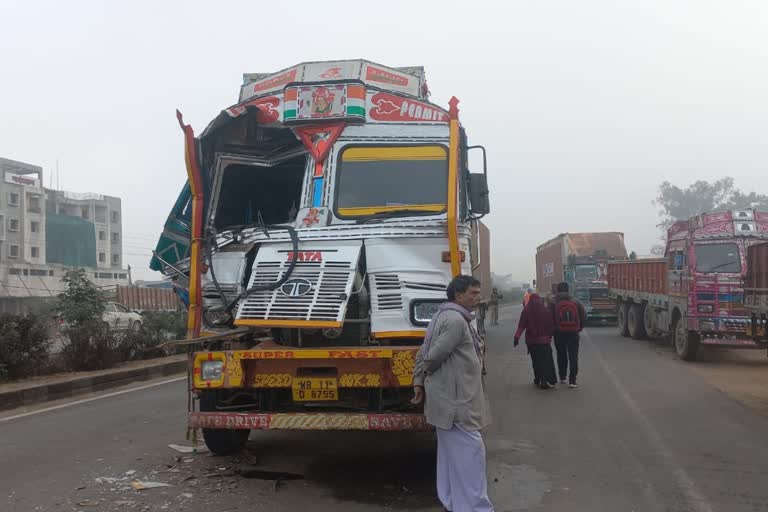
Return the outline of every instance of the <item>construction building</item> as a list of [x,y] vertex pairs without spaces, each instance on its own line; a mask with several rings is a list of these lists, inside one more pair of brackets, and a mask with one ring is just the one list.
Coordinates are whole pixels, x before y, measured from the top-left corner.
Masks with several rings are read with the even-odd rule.
[[129,284],[129,274],[123,267],[121,202],[119,198],[89,193],[84,194],[44,188],[42,167],[0,157],[0,283],[0,312],[20,312],[29,310],[22,299],[54,297],[63,291],[62,276],[67,269],[85,268],[93,282],[104,289]]

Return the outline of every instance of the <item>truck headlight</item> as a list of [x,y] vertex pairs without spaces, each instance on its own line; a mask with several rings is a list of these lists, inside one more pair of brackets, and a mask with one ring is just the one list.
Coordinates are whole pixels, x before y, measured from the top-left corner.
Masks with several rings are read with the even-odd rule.
[[700,326],[700,330],[705,331],[716,331],[716,327],[713,321],[701,321],[699,325]]
[[216,380],[221,380],[224,365],[224,361],[204,361],[201,365],[201,380],[209,381]]
[[698,312],[705,313],[709,313],[713,312],[713,305],[709,304],[702,304],[698,305]]
[[416,325],[424,326],[429,324],[431,320],[437,312],[439,307],[443,300],[416,300],[411,302],[411,321]]

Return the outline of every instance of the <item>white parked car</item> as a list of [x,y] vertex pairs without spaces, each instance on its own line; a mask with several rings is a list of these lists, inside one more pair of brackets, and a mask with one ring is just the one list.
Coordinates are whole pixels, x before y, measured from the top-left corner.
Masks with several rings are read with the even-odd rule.
[[114,330],[129,330],[137,332],[142,328],[142,319],[141,315],[118,303],[108,302],[105,307],[105,311],[103,315],[103,321],[109,325],[109,329]]

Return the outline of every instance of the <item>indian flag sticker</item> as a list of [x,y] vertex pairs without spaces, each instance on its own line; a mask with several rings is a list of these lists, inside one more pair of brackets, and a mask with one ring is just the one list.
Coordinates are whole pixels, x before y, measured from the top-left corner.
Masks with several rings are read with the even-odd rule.
[[297,117],[297,102],[298,90],[295,88],[286,88],[284,95],[284,120],[295,120]]
[[348,85],[347,88],[346,116],[358,118],[365,119],[366,115],[365,111],[366,95],[366,91],[364,86],[356,85]]

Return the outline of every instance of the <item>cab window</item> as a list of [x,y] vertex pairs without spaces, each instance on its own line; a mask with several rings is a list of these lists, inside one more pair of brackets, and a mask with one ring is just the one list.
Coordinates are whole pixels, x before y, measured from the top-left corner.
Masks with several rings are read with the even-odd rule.
[[686,260],[684,251],[670,251],[668,255],[668,266],[669,270],[682,271],[685,267],[685,260]]
[[340,218],[354,218],[388,212],[411,210],[436,213],[445,212],[447,199],[448,154],[445,147],[438,145],[418,146],[349,146],[343,149],[340,155],[336,186],[335,211]]

